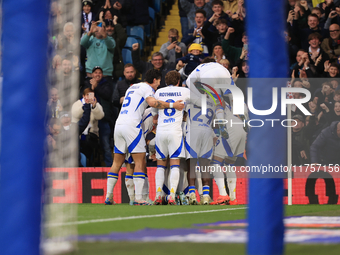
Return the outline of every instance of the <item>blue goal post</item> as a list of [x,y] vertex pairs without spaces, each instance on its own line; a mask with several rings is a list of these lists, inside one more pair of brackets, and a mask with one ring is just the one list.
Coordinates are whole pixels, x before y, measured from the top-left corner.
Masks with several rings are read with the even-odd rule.
[[[254,108],[263,110],[268,109],[272,106],[272,88],[277,87],[279,91],[281,87],[286,86],[284,80],[288,73],[288,62],[287,45],[284,40],[285,20],[285,1],[281,0],[264,0],[258,1],[250,0],[246,1],[247,19],[247,29],[249,44],[249,53],[250,85],[253,89],[253,96]],[[276,255],[283,254],[284,247],[283,240],[284,235],[283,214],[283,178],[269,178],[278,176],[253,174],[249,181],[248,238],[248,242],[247,253],[253,255]],[[260,128],[251,128],[248,138],[248,147],[249,149],[248,160],[248,166],[272,165],[273,166],[286,165],[286,129],[279,125],[272,127],[269,125],[265,125]],[[282,120],[279,107],[269,118]],[[250,119],[260,119],[264,121],[269,116],[258,116],[250,113]],[[258,78],[270,78],[271,83],[259,82]]]
[[47,67],[48,21],[49,17],[50,1],[40,0],[2,0],[2,60],[3,82],[1,93],[1,153],[0,158],[1,162],[0,177],[0,253],[4,255],[15,254],[40,254],[42,200],[42,186],[45,131],[44,120],[46,111],[47,93],[46,79]]

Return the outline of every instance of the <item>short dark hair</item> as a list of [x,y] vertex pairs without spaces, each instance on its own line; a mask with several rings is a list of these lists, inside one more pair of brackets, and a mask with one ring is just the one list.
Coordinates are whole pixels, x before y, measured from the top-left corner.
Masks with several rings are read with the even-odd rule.
[[222,1],[220,0],[214,0],[213,2],[212,0],[211,6],[217,5],[221,5],[223,8],[224,5]]
[[310,14],[309,16],[308,14],[308,19],[310,17],[314,17],[318,19],[319,21],[319,17],[315,14]]
[[339,71],[339,65],[338,64],[333,62],[334,63],[331,63],[330,67],[336,67]]
[[216,62],[214,58],[209,56],[207,57],[205,57],[202,61],[201,63],[203,64],[204,63]]
[[308,37],[308,41],[309,41],[316,38],[321,42],[322,38],[322,37],[319,33],[315,32],[316,33],[311,33]]
[[205,18],[206,16],[206,11],[202,9],[197,9],[195,13],[195,17],[197,13],[200,13],[204,15]]
[[165,79],[166,86],[167,85],[177,85],[180,80],[180,75],[177,71],[173,70],[174,71],[170,71],[166,74]]
[[134,65],[130,63],[128,63],[124,66],[124,70],[129,67],[133,67],[135,69]]
[[160,71],[156,69],[151,69],[147,71],[145,75],[145,81],[150,84],[152,84],[154,79],[161,79],[162,76],[161,71]]
[[224,24],[228,25],[227,22],[227,20],[226,20],[222,18],[223,19],[218,19],[216,22],[216,26],[220,24]]

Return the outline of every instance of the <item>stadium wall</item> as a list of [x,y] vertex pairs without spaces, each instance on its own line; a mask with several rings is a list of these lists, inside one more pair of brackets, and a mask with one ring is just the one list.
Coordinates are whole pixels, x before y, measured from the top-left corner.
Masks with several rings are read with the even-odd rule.
[[[45,171],[50,175],[52,182],[52,193],[51,197],[53,203],[101,203],[105,200],[106,190],[107,174],[111,168],[50,168]],[[302,168],[300,173],[294,173],[293,184],[293,204],[340,204],[340,180],[338,172],[326,172],[321,171],[312,173],[306,172],[306,168]],[[114,190],[114,199],[116,203],[128,203],[129,201],[124,181],[125,179],[126,169],[122,168],[119,175],[119,178]],[[244,173],[237,173],[237,186],[236,193],[239,204],[247,204],[248,199],[247,196],[248,179]],[[150,187],[150,199],[154,199],[155,195],[155,177],[156,167],[149,167],[148,172]],[[287,179],[284,180],[285,194],[282,203],[287,204],[288,200]],[[218,196],[218,188],[213,181],[212,196],[215,200]],[[74,177],[77,181],[77,186],[71,181]],[[76,199],[72,194],[77,193]]]

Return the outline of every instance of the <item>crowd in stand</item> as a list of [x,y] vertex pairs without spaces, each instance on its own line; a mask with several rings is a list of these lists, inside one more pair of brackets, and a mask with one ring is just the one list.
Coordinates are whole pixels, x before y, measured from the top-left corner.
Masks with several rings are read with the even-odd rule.
[[[74,24],[61,18],[60,7],[57,1],[52,3],[51,19],[53,23],[62,25],[63,31],[51,30],[51,41],[53,56],[52,65],[50,98],[48,105],[50,114],[53,118],[49,124],[49,133],[48,144],[53,148],[59,132],[64,129],[63,119],[69,116],[72,123],[78,123],[80,130],[80,152],[86,156],[90,165],[97,166],[101,164],[97,157],[100,150],[106,167],[112,166],[112,141],[114,125],[125,95],[125,91],[133,84],[143,80],[146,72],[151,69],[160,69],[162,76],[160,88],[166,86],[164,77],[171,70],[179,71],[183,80],[203,61],[216,61],[229,70],[236,84],[246,93],[246,83],[244,79],[248,77],[249,69],[247,61],[251,54],[248,50],[248,39],[245,32],[246,8],[243,0],[178,0],[182,38],[179,42],[179,31],[173,28],[168,31],[168,42],[164,43],[159,52],[155,52],[148,62],[142,60],[139,43],[132,45],[132,64],[123,63],[122,51],[127,39],[126,26],[143,26],[149,23],[148,8],[154,1],[142,0],[82,0],[81,39],[76,34]],[[289,74],[291,86],[308,89],[312,96],[310,101],[304,105],[313,116],[305,116],[298,107],[292,106],[292,115],[297,124],[293,129],[293,164],[299,165],[309,163],[332,164],[340,164],[340,90],[339,81],[340,47],[340,0],[327,0],[313,8],[312,1],[294,0],[287,0],[287,24],[285,34],[290,64]],[[62,98],[58,98],[56,83],[71,84],[70,73],[79,73],[79,100],[68,108],[62,107]],[[304,98],[304,93],[293,93],[293,98]],[[81,51],[79,56],[73,53],[80,43]]]

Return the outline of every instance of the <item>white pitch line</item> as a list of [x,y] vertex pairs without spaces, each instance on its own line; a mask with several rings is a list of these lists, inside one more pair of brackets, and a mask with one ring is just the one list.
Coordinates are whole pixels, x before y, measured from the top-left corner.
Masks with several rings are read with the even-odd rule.
[[243,209],[247,209],[247,207],[239,207],[237,208],[232,208],[220,209],[201,211],[182,212],[170,213],[163,214],[147,215],[136,216],[120,217],[115,218],[99,219],[93,220],[79,221],[66,223],[62,223],[48,224],[48,226],[54,227],[58,226],[75,225],[79,225],[93,223],[103,222],[118,221],[136,219],[149,218],[160,217],[173,216],[177,215],[194,214],[207,213],[225,211],[238,210]]

